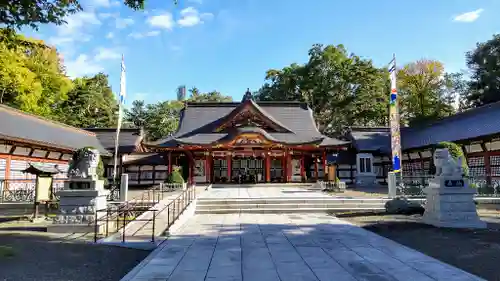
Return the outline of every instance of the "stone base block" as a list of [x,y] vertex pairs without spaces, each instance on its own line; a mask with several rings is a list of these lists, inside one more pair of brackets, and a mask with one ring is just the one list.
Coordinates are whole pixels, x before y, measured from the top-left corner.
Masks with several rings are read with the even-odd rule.
[[477,213],[476,207],[474,200],[475,189],[468,187],[468,182],[460,177],[443,176],[432,179],[429,183],[429,187],[424,190],[427,200],[423,217],[424,223],[438,227],[461,228],[487,228],[486,222],[481,221]]
[[376,175],[375,174],[371,175],[371,174],[369,175],[356,175],[355,181],[357,186],[364,186],[371,187],[375,185],[377,185]]
[[462,228],[479,229],[483,229],[487,227],[487,226],[486,222],[480,220],[479,218],[471,220],[439,220],[430,218],[426,218],[424,215],[424,220],[423,218],[424,223],[435,226],[435,227],[456,228]]

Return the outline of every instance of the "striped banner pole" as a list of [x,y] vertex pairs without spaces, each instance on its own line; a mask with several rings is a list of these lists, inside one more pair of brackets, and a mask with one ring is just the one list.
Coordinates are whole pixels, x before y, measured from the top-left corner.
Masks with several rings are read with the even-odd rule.
[[392,159],[393,167],[393,172],[398,173],[402,172],[401,165],[401,145],[400,126],[399,103],[398,95],[397,91],[396,58],[395,54],[393,54],[393,58],[389,65],[389,70],[391,86],[390,100],[389,113],[391,140]]
[[119,136],[122,123],[123,115],[123,107],[125,102],[126,92],[126,70],[124,61],[124,57],[122,54],[121,68],[120,83],[119,104],[118,121],[115,142],[114,160],[113,173],[113,183],[116,184],[117,168],[118,156],[119,150],[118,152],[119,144]]

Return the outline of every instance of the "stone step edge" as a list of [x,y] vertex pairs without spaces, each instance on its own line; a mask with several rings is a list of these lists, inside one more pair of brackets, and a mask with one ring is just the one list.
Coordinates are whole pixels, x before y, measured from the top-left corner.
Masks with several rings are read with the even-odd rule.
[[242,205],[275,205],[292,204],[296,205],[301,204],[310,204],[314,205],[315,204],[342,205],[365,204],[379,204],[384,205],[387,201],[353,201],[349,202],[333,201],[273,201],[265,202],[261,201],[251,202],[243,201],[245,202],[205,202],[202,204],[198,204],[198,206],[215,206],[215,205],[219,206]]
[[198,205],[197,207],[198,209],[215,208],[232,209],[245,208],[254,208],[271,207],[271,208],[275,206],[280,207],[291,207],[295,208],[306,207],[311,206],[309,207],[326,208],[335,208],[340,207],[344,208],[351,207],[363,207],[374,206],[382,208],[385,204],[365,203],[337,204],[321,204],[299,203],[293,203],[289,204],[230,204],[220,205],[222,204],[214,205]]
[[272,200],[281,201],[303,201],[307,200],[316,201],[389,201],[389,198],[339,198],[317,197],[304,197],[300,198],[294,197],[262,197],[258,198],[225,198],[221,199],[215,198],[198,198],[198,203],[203,202],[209,202],[213,201],[215,202],[236,201],[234,202],[241,201],[268,201]]
[[223,212],[232,213],[239,213],[250,212],[254,213],[265,212],[282,212],[286,211],[295,212],[303,212],[320,211],[324,212],[331,211],[353,211],[368,210],[372,211],[375,210],[379,210],[383,211],[386,208],[264,208],[260,209],[226,209],[204,210],[196,210],[195,213],[198,214],[202,214],[219,213]]

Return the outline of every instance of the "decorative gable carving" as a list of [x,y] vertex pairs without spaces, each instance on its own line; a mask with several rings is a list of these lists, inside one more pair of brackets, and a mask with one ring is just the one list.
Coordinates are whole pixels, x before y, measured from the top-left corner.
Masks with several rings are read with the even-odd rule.
[[288,132],[288,129],[282,127],[274,121],[259,110],[254,107],[258,106],[253,103],[247,102],[243,107],[239,108],[239,112],[234,111],[229,115],[227,115],[225,119],[221,125],[215,129],[215,132],[227,132],[231,129],[241,127],[256,127],[261,128],[269,132]]
[[262,145],[263,143],[263,141],[261,139],[255,138],[242,137],[237,139],[236,139],[234,143],[236,145]]
[[258,134],[245,134],[237,137],[229,143],[230,145],[237,146],[258,146],[267,145],[271,143],[271,142],[266,139],[262,136]]

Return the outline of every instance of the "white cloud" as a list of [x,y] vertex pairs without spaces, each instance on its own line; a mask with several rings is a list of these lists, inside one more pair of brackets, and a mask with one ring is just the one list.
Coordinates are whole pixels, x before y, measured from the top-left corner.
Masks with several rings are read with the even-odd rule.
[[146,37],[152,37],[156,36],[160,34],[160,31],[154,30],[152,31],[151,31],[143,33],[134,32],[129,34],[128,36],[133,38],[138,39]]
[[67,75],[72,78],[80,77],[82,76],[95,74],[104,70],[104,68],[96,62],[84,54],[80,54],[75,60],[66,61],[65,63]]
[[204,13],[200,14],[196,9],[192,7],[189,7],[184,9],[180,12],[181,16],[181,17],[177,22],[180,26],[187,27],[198,25],[203,23],[203,20],[209,20],[213,18],[213,14],[209,13]]
[[48,43],[55,46],[61,45],[73,42],[73,38],[69,37],[60,37],[54,36],[56,37],[52,37],[48,38]]
[[459,22],[473,22],[477,20],[480,16],[480,14],[485,10],[483,9],[477,9],[477,10],[469,12],[468,12],[455,16],[453,20]]
[[94,58],[95,61],[109,60],[113,60],[120,59],[121,57],[120,51],[116,49],[108,48],[101,47],[97,49],[97,53]]
[[112,18],[110,17],[115,17],[119,16],[119,14],[113,13],[99,13],[98,16],[103,19]]
[[89,41],[91,39],[91,35],[85,33],[85,30],[101,24],[101,21],[97,17],[95,13],[91,12],[80,12],[66,18],[67,23],[63,25],[56,27],[56,34],[48,39],[48,42],[59,47],[62,45],[70,45],[76,41],[83,42]]
[[159,28],[171,30],[172,29],[174,25],[174,21],[171,13],[167,12],[165,12],[165,13],[149,17],[147,21],[151,26]]
[[107,39],[112,39],[114,37],[114,33],[113,32],[109,32],[106,36]]
[[58,26],[57,30],[60,35],[68,35],[73,34],[77,31],[88,25],[100,25],[101,21],[97,17],[95,13],[91,12],[79,12],[66,18],[66,24]]
[[134,24],[134,20],[131,18],[116,18],[115,21],[115,25],[117,29],[121,29],[126,28],[126,27]]
[[88,2],[90,3],[89,4],[94,7],[111,7],[112,3],[110,0],[92,0]]

